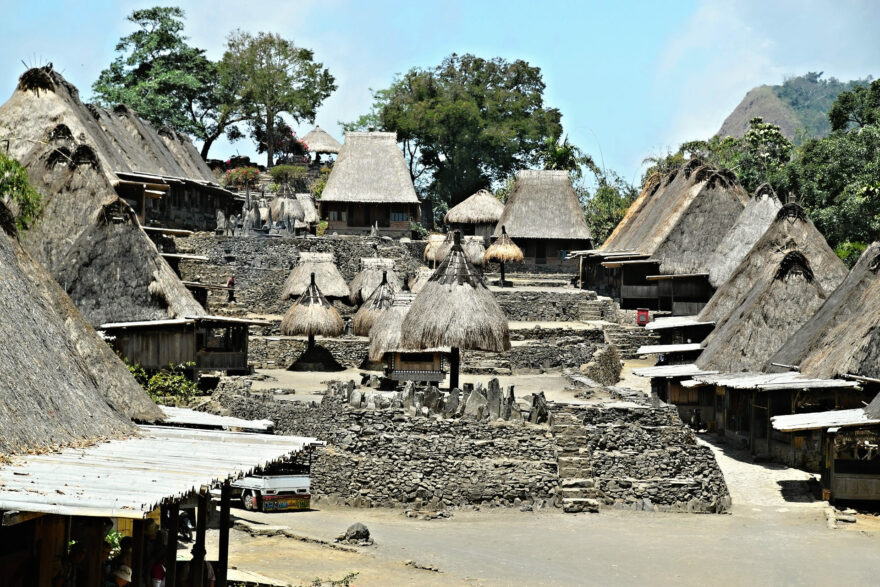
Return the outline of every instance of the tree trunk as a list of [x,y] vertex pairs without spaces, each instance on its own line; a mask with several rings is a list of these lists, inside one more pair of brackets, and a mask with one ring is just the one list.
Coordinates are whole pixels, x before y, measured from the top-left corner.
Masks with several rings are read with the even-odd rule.
[[267,118],[266,130],[267,150],[267,168],[271,168],[273,166],[274,152],[274,115],[270,114]]
[[207,161],[209,152],[211,147],[219,135],[215,135],[208,138],[204,141],[200,154],[203,160]]

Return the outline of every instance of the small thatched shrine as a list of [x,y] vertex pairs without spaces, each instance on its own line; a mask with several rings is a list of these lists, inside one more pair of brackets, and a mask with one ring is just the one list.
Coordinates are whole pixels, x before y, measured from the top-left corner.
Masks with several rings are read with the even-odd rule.
[[314,153],[319,156],[322,154],[338,154],[342,147],[339,142],[319,126],[316,126],[301,139],[307,145],[309,153]]
[[483,267],[486,263],[485,256],[486,250],[484,238],[480,236],[464,236],[463,239],[462,247],[468,259],[474,266]]
[[399,293],[394,296],[391,306],[380,315],[370,332],[369,360],[377,362],[385,360],[385,376],[395,381],[414,381],[440,383],[446,378],[443,368],[443,354],[448,353],[449,349],[431,349],[417,350],[404,347],[401,341],[402,335],[402,326],[416,296],[412,293]]
[[372,327],[381,314],[390,306],[396,292],[389,283],[387,279],[387,271],[382,271],[382,282],[359,309],[355,315],[353,321],[353,331],[356,336],[368,336]]
[[501,227],[505,226],[507,233],[518,242],[523,251],[524,259],[527,263],[560,265],[566,262],[570,251],[590,249],[592,237],[584,219],[584,213],[567,171],[545,170],[523,170],[518,173],[511,194],[504,207],[504,211],[495,228],[493,238],[501,237]]
[[308,225],[310,233],[314,234],[316,225],[319,223],[320,219],[314,199],[310,193],[297,193],[295,196],[302,208],[304,213],[304,223]]
[[460,350],[466,349],[500,352],[510,350],[510,344],[507,318],[483,280],[482,276],[467,259],[461,247],[460,233],[454,232],[455,238],[451,252],[415,299],[402,325],[402,344],[404,348],[421,350],[443,347],[451,347],[451,388],[458,387]]
[[518,263],[523,261],[523,252],[512,240],[506,231],[506,227],[501,225],[501,234],[490,247],[486,250],[485,257],[485,262],[498,262],[500,265],[500,278],[499,285],[505,287],[512,284],[505,281],[505,263],[513,262]]
[[357,305],[366,301],[385,279],[393,292],[401,291],[402,283],[394,269],[394,260],[387,258],[361,258],[360,263],[360,271],[353,279],[349,285],[350,292],[349,300],[352,305]]
[[375,227],[380,235],[399,237],[411,235],[410,223],[420,221],[420,204],[403,154],[398,146],[396,133],[380,132],[348,132],[321,196],[319,213],[330,222],[327,231],[342,234],[369,234]]
[[[436,233],[432,233],[428,235],[423,255],[426,262],[430,264],[433,269],[442,261],[439,256],[446,240],[446,234]],[[442,253],[444,258],[448,251],[443,251]]]
[[300,297],[309,287],[312,275],[314,275],[317,285],[327,299],[347,299],[350,294],[349,288],[343,277],[334,263],[333,253],[301,252],[298,260],[284,284],[282,292],[282,300]]
[[333,337],[340,336],[344,330],[344,323],[339,313],[324,297],[316,283],[315,275],[311,274],[309,286],[284,316],[281,325],[281,333],[286,336],[308,336],[308,344],[306,350],[289,369],[299,371],[342,370],[327,350],[315,345],[315,336]]
[[450,231],[458,230],[464,235],[473,235],[483,237],[487,244],[504,210],[504,204],[488,190],[481,189],[457,205],[449,209],[444,218],[445,223],[449,226]]

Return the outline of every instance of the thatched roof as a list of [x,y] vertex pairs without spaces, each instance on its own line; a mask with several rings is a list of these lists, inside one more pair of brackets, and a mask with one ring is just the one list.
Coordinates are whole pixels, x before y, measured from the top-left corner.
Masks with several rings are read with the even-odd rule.
[[116,195],[117,173],[143,173],[187,179],[219,190],[215,177],[187,137],[167,129],[155,130],[128,107],[120,106],[110,110],[82,103],[77,90],[58,73],[48,68],[31,69],[24,74],[11,98],[0,107],[0,136],[9,137],[8,154],[22,163],[28,170],[30,181],[43,196],[45,206],[41,220],[23,236],[26,247],[53,272],[56,261],[63,257],[84,228],[90,225],[95,210],[109,198]]
[[754,279],[743,300],[725,319],[718,324],[706,340],[704,349],[695,364],[701,369],[725,372],[760,371],[768,360],[825,301],[830,292],[824,289],[813,270],[818,269],[802,251],[792,247],[772,252],[764,265],[751,271]]
[[353,331],[355,335],[367,337],[377,318],[390,306],[396,291],[392,288],[387,279],[387,271],[382,271],[382,282],[359,309],[353,320]]
[[374,361],[380,361],[385,353],[401,350],[401,327],[415,297],[414,293],[399,292],[395,294],[390,307],[382,313],[381,318],[375,322],[369,334],[369,360]]
[[[5,454],[90,443],[104,438],[135,434],[131,419],[154,421],[162,419],[162,414],[132,377],[125,366],[85,320],[51,276],[24,249],[16,239],[14,229],[4,223],[0,230],[0,320],[8,341],[0,346],[0,454]],[[0,201],[0,219],[9,213]]]
[[402,326],[402,343],[406,348],[423,349],[442,347],[451,347],[499,352],[509,350],[510,346],[507,318],[483,280],[482,276],[468,261],[461,247],[457,231],[456,240],[451,252],[417,296]]
[[349,300],[352,304],[360,304],[369,298],[382,282],[384,273],[389,285],[395,293],[403,288],[400,279],[394,270],[394,260],[387,258],[361,258],[361,270],[349,284],[350,293]]
[[708,263],[710,283],[717,288],[723,284],[753,246],[757,242],[774,220],[782,204],[768,184],[762,184],[741,213],[734,226],[730,229],[716,249]]
[[630,228],[631,223],[635,222],[646,203],[660,190],[664,183],[665,177],[659,174],[655,174],[647,178],[640,194],[628,208],[623,218],[614,229],[599,248],[603,250],[619,250],[618,239],[624,238]]
[[301,139],[308,147],[309,151],[315,153],[329,153],[334,154],[338,153],[342,147],[338,141],[318,126],[317,126]]
[[[853,269],[817,312],[804,324],[768,362],[786,365],[799,365],[801,373],[809,377],[830,378],[851,374],[871,378],[880,378],[880,331],[877,327],[880,322],[880,278],[880,242],[875,242],[866,249]],[[768,363],[768,369],[776,370]]]
[[809,261],[819,287],[827,294],[833,291],[847,275],[846,267],[820,234],[801,207],[796,204],[786,204],[778,212],[774,221],[730,275],[727,281],[718,289],[699,315],[699,321],[714,321],[718,325],[743,303],[758,281],[766,277],[766,267],[776,265],[788,251],[796,250],[801,252]]
[[309,225],[317,224],[320,220],[319,214],[312,195],[308,193],[299,193],[295,195],[302,208],[304,213],[304,222]]
[[305,215],[302,205],[297,198],[279,196],[272,199],[269,205],[269,217],[272,222],[291,221],[304,221]]
[[281,324],[281,331],[283,335],[291,336],[302,335],[308,336],[315,335],[330,337],[341,335],[344,329],[344,323],[338,312],[327,300],[322,294],[315,282],[315,276],[312,275],[307,289],[285,314]]
[[119,198],[115,198],[102,205],[93,216],[91,224],[81,233],[64,258],[60,260],[54,273],[56,279],[86,318],[95,326],[112,322],[128,322],[205,315],[205,311],[159,253],[155,245],[140,227],[136,216],[127,203]]
[[416,294],[420,292],[433,274],[435,271],[427,267],[419,267],[415,275],[410,280],[409,287],[410,293]]
[[584,218],[584,212],[581,207],[567,171],[543,170],[523,170],[518,173],[511,193],[496,227],[493,236],[500,236],[502,225],[506,226],[507,232],[515,239],[568,239],[587,240],[592,238]]
[[523,258],[523,252],[512,240],[506,232],[506,227],[502,226],[502,234],[489,247],[486,251],[485,258],[487,262],[493,261],[506,263],[507,262],[522,262]]
[[489,191],[482,189],[447,211],[444,220],[446,224],[496,224],[504,211],[504,204]]
[[325,296],[332,299],[341,299],[349,297],[350,293],[349,288],[334,262],[333,253],[301,252],[299,259],[286,280],[283,287],[282,296],[283,300],[302,295],[308,289],[311,279],[311,275],[315,275],[316,283]]
[[485,265],[485,256],[486,250],[483,236],[465,236],[462,245],[462,247],[468,259],[473,265],[481,267]]
[[430,233],[427,238],[427,242],[423,253],[425,261],[436,262],[440,262],[438,255],[448,235],[439,233]]
[[398,147],[396,133],[380,132],[348,132],[321,196],[321,202],[334,202],[418,204],[419,200],[416,194],[410,174],[402,152]]

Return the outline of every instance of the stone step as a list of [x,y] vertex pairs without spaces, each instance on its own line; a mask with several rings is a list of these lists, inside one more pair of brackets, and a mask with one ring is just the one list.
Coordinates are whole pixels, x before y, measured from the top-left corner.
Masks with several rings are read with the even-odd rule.
[[568,489],[572,488],[581,489],[591,489],[595,487],[595,481],[591,478],[567,478],[565,479],[560,479],[559,484],[560,489]]
[[586,466],[582,467],[558,467],[558,475],[560,479],[578,479],[586,477],[591,477],[593,474],[593,470],[591,466]]
[[558,490],[563,500],[570,499],[582,499],[586,498],[595,499],[597,496],[597,491],[593,488],[566,488]]
[[599,509],[599,501],[591,498],[563,498],[562,503],[563,512],[568,513],[598,513]]
[[591,461],[590,457],[587,455],[580,455],[576,456],[561,456],[557,458],[557,462],[558,466],[579,466],[590,465]]
[[581,424],[553,424],[551,427],[551,433],[555,436],[564,436],[568,437],[575,436],[584,436],[584,426]]

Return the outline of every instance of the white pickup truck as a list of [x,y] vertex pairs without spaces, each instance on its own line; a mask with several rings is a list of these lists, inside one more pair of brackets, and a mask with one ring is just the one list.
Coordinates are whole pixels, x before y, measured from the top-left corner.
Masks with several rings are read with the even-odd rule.
[[252,511],[256,510],[264,512],[306,510],[310,510],[310,475],[302,473],[302,466],[292,465],[288,463],[280,463],[269,467],[261,474],[246,477],[231,483],[234,492],[240,492],[241,505],[247,510]]

